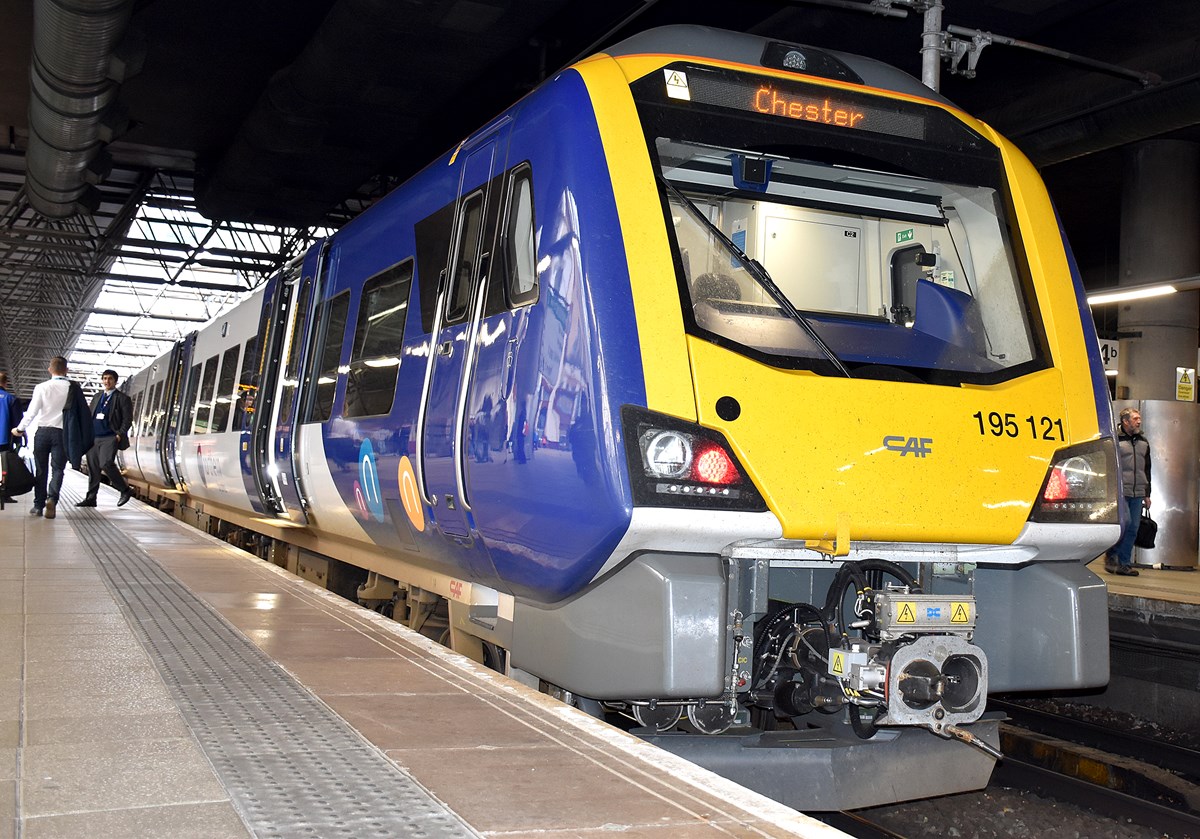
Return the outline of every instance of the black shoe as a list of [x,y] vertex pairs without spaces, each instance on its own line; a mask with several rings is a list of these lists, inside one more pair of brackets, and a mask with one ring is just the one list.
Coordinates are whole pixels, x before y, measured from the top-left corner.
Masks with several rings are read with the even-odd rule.
[[35,506],[31,508],[29,515],[36,517],[41,517],[43,514],[43,508]]
[[129,501],[133,494],[133,490],[127,487],[124,491],[121,492],[120,497],[117,503],[118,507],[122,506]]
[[1130,566],[1123,565],[1118,567],[1114,573],[1120,576],[1132,576],[1134,577],[1139,576],[1139,571]]
[[76,503],[75,506],[78,507],[96,507],[97,503],[96,499],[92,497],[86,497],[81,501]]

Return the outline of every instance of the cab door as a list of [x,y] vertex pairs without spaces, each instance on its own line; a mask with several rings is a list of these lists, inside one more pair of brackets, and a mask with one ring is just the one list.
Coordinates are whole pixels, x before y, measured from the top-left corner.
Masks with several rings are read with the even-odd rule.
[[281,462],[289,459],[284,454],[276,455],[276,425],[278,420],[280,387],[283,378],[280,374],[295,310],[293,305],[301,273],[300,260],[295,260],[266,282],[260,321],[255,380],[253,385],[254,401],[248,425],[243,431],[243,473],[248,494],[256,511],[272,515],[286,515],[281,479]]
[[273,445],[272,454],[284,516],[297,523],[308,523],[308,500],[303,484],[303,472],[297,466],[296,448],[302,407],[307,399],[310,382],[307,374],[310,367],[304,360],[309,358],[317,300],[321,299],[323,272],[321,265],[325,249],[322,245],[310,248],[303,261],[296,291],[292,294],[286,317],[287,328],[282,334],[284,341],[282,352],[282,376],[272,424]]
[[177,344],[172,352],[166,384],[161,428],[158,437],[158,454],[164,482],[168,487],[182,490],[184,486],[179,467],[178,435],[191,432],[191,416],[189,412],[192,399],[191,388],[199,384],[191,380],[189,374],[196,336],[194,331]]
[[433,518],[445,534],[465,537],[470,531],[469,513],[464,484],[465,392],[470,373],[468,366],[479,318],[478,293],[489,269],[495,224],[494,200],[491,194],[493,176],[503,165],[503,152],[507,142],[507,125],[470,147],[462,163],[448,268],[440,279],[431,353],[428,363],[417,441],[422,487],[433,510]]

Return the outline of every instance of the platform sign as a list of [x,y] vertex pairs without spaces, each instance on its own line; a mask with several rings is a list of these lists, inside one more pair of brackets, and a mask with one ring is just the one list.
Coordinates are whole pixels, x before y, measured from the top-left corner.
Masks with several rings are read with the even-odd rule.
[[1111,371],[1115,372],[1118,368],[1119,342],[1114,340],[1099,339],[1101,357],[1103,362],[1103,366],[1106,372]]
[[1177,367],[1175,381],[1176,397],[1176,401],[1195,402],[1195,368],[1187,368]]

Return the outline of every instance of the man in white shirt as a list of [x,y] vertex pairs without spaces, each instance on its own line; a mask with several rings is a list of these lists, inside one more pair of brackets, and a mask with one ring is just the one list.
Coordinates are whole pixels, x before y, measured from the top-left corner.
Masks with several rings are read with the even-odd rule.
[[70,389],[66,359],[56,355],[51,361],[48,370],[52,378],[35,386],[31,401],[19,425],[11,431],[14,436],[23,436],[27,427],[37,422],[38,428],[34,442],[35,475],[34,504],[29,514],[54,519],[67,457],[63,429],[63,413]]

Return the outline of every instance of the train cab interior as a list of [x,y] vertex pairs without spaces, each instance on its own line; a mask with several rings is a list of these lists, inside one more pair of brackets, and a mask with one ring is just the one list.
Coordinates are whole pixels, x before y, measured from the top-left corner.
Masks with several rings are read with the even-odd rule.
[[[790,367],[821,357],[807,329],[812,328],[846,365],[890,366],[924,381],[959,382],[1009,378],[1015,368],[1037,360],[1038,352],[1024,273],[1013,257],[1012,234],[1002,194],[993,187],[944,182],[914,176],[738,151],[660,138],[657,143],[684,287],[696,328]],[[807,327],[788,314],[787,307],[803,314]]]

